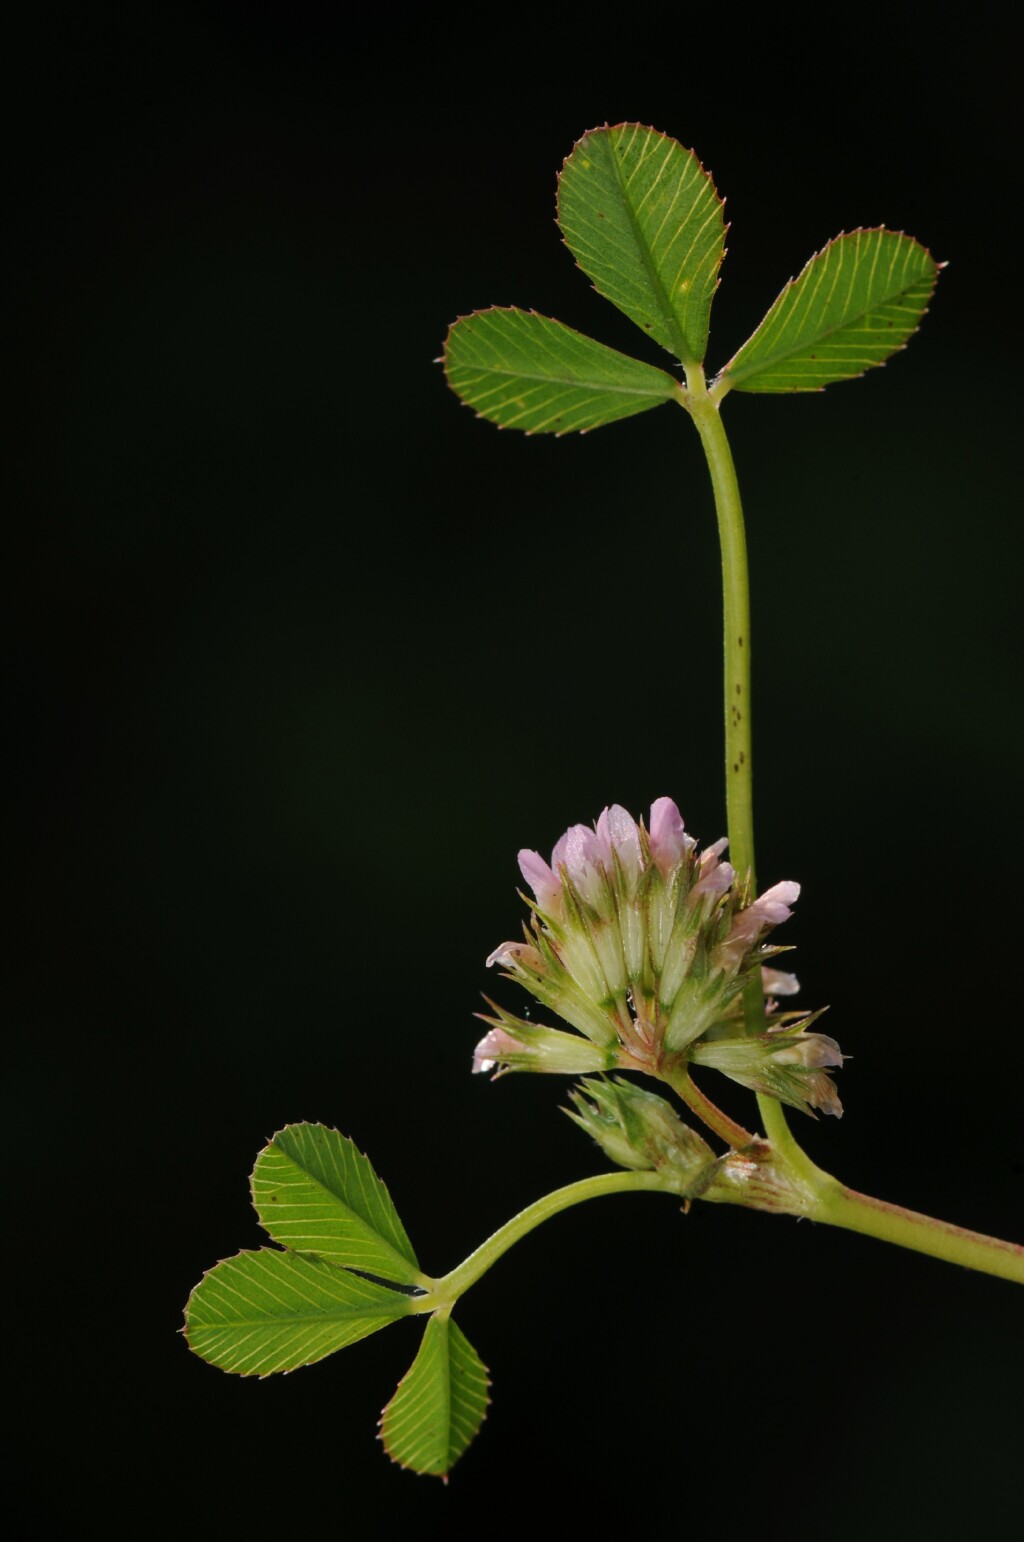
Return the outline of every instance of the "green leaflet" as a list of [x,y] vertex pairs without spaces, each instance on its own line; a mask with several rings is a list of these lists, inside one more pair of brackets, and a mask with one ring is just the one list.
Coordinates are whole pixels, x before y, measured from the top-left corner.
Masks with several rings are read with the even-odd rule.
[[706,349],[710,309],[725,248],[723,206],[712,181],[695,155],[672,138],[637,124],[624,124],[585,133],[568,157],[559,178],[557,214],[566,245],[598,291],[687,366],[702,362]]
[[884,361],[903,346],[916,329],[935,287],[939,266],[924,247],[904,234],[873,228],[839,236],[808,262],[798,277],[787,284],[753,335],[720,373],[721,385],[751,392],[792,392],[818,390],[830,383],[855,377]]
[[489,1403],[487,1370],[461,1331],[447,1316],[436,1314],[429,1319],[418,1354],[381,1416],[381,1437],[388,1455],[398,1464],[421,1473],[445,1477],[478,1432]]
[[661,370],[628,357],[552,319],[515,308],[493,308],[456,321],[449,330],[443,359],[448,382],[458,395],[480,415],[503,427],[516,427],[530,433],[584,431],[658,406],[678,394],[678,382]]
[[251,1179],[253,1201],[260,1221],[273,1240],[290,1249],[404,1284],[424,1283],[416,1257],[387,1190],[369,1162],[348,1138],[320,1124],[295,1124],[280,1131],[258,1157]]
[[185,1336],[193,1351],[221,1369],[243,1375],[263,1376],[313,1363],[410,1313],[411,1298],[320,1260],[269,1249],[242,1253],[218,1264],[196,1285],[185,1310]]

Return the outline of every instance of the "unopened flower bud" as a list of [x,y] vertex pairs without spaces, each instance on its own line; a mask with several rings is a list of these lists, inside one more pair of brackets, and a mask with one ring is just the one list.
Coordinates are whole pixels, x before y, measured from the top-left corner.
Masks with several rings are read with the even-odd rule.
[[575,1111],[565,1110],[577,1125],[588,1132],[616,1165],[636,1170],[654,1170],[671,1177],[678,1192],[685,1193],[695,1186],[716,1159],[711,1147],[695,1131],[681,1121],[670,1104],[657,1095],[646,1092],[623,1079],[586,1080],[570,1094]]

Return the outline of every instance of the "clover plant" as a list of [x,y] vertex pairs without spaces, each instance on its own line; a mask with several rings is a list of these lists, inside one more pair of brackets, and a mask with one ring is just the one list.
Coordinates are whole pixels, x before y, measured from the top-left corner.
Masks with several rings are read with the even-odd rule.
[[[831,241],[780,294],[750,338],[708,385],[704,369],[710,310],[726,245],[722,200],[695,155],[664,134],[632,123],[589,131],[574,147],[559,176],[557,214],[564,241],[593,286],[672,356],[668,369],[639,361],[533,311],[497,307],[458,319],[448,333],[443,359],[449,385],[481,418],[529,433],[586,432],[671,402],[685,409],[701,438],[713,486],[722,554],[725,658],[724,687],[728,837],[700,850],[670,796],[657,797],[645,823],[613,803],[590,825],[570,827],[551,853],[519,852],[528,915],[520,939],[501,943],[487,961],[565,1025],[559,1028],[491,1002],[473,1070],[581,1075],[569,1116],[601,1146],[616,1170],[560,1188],[527,1207],[443,1278],[426,1276],[386,1189],[365,1156],[336,1130],[312,1123],[287,1126],[260,1153],[251,1179],[255,1211],[275,1246],[239,1254],[208,1271],[188,1300],[185,1333],[192,1350],[222,1370],[261,1376],[310,1364],[404,1316],[426,1317],[420,1352],[383,1413],[381,1431],[387,1453],[405,1468],[445,1476],[478,1432],[488,1401],[488,1373],[450,1314],[460,1298],[508,1248],[543,1221],[574,1204],[626,1190],[658,1191],[683,1201],[734,1204],[844,1227],[1019,1283],[1024,1282],[1024,1249],[855,1192],[811,1162],[791,1132],[784,1108],[842,1114],[834,1077],[844,1058],[837,1041],[818,1029],[818,1011],[784,1008],[800,989],[794,974],[776,968],[776,936],[800,890],[786,880],[757,895],[753,833],[748,577],[741,499],[720,409],[730,392],[812,392],[884,364],[917,330],[941,267],[916,239],[884,228],[854,230]],[[718,1108],[705,1089],[705,1073],[717,1071],[755,1092],[761,1128],[744,1128]],[[677,1105],[647,1088],[652,1079],[677,1098]]]

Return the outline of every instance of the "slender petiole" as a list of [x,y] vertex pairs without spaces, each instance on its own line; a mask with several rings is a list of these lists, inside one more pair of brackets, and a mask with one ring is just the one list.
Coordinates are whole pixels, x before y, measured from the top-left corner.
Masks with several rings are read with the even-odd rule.
[[[724,681],[727,809],[731,859],[740,881],[749,884],[749,899],[756,898],[752,789],[749,586],[744,518],[734,463],[718,407],[725,389],[708,391],[701,366],[686,369],[687,389],[678,398],[693,420],[703,443],[712,482],[722,555],[725,670]],[[868,1235],[1000,1277],[1024,1283],[1024,1247],[980,1234],[850,1190],[808,1158],[790,1129],[780,1101],[758,1093],[758,1108],[777,1161],[813,1198],[810,1213],[815,1220]],[[756,975],[744,995],[744,1014],[748,1032],[760,1032],[765,1010],[761,985]],[[695,1104],[693,1085],[684,1069],[681,1077],[669,1083],[684,1101],[732,1145],[737,1141]]]

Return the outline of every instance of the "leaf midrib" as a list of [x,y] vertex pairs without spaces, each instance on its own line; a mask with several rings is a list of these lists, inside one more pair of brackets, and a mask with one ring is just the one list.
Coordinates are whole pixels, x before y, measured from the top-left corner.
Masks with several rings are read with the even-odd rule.
[[627,194],[620,163],[621,159],[616,157],[614,144],[609,139],[612,161],[626,211],[650,281],[663,307],[663,319],[667,320],[669,332],[682,344],[681,348],[677,346],[676,355],[685,367],[699,362],[690,356],[691,352],[681,324],[670,304],[668,295],[660,276],[654,266],[646,243],[641,234],[635,212]]
[[[330,1322],[360,1318],[364,1320],[379,1317],[386,1321],[398,1316],[407,1315],[407,1312],[392,1313],[379,1310],[340,1310],[334,1311],[321,1311],[315,1314],[299,1314],[275,1315],[249,1319],[232,1318],[229,1322],[222,1323],[210,1322],[190,1322],[189,1333],[194,1336],[196,1331],[204,1328],[219,1332],[228,1332],[245,1328],[272,1327],[280,1325]],[[395,1292],[396,1298],[405,1299],[400,1292]]]
[[[567,386],[577,386],[582,389],[600,390],[620,394],[663,399],[661,393],[652,388],[629,387],[552,375],[537,375],[530,372],[493,366],[478,366],[462,363],[452,365],[452,372],[458,369],[472,369],[480,373]],[[663,371],[665,380],[670,384],[673,393],[678,389],[677,382]],[[656,366],[646,366],[654,370]]]

